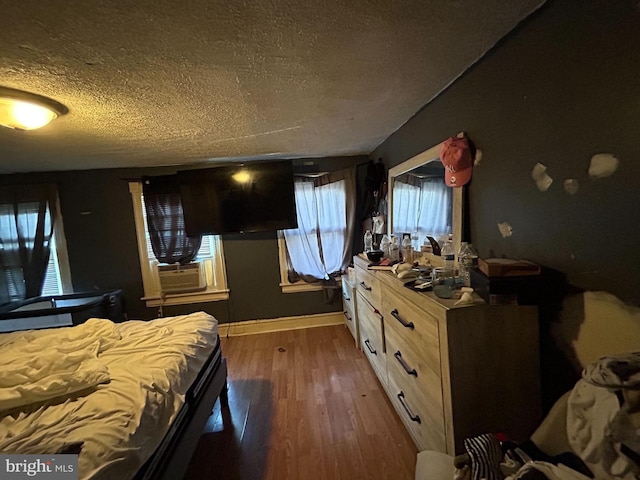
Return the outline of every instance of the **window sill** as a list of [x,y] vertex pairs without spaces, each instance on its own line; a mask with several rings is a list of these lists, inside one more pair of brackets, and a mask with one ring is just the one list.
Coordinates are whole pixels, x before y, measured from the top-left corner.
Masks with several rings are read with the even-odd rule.
[[229,296],[229,289],[224,290],[208,291],[166,295],[164,299],[159,296],[146,296],[141,298],[141,300],[145,301],[147,307],[154,307],[172,305],[180,305],[215,301],[228,300]]
[[[300,281],[295,283],[280,283],[282,293],[295,293],[315,291],[321,291],[323,288],[321,284],[311,284],[304,282]],[[338,285],[341,285],[341,281],[339,278],[337,281]]]

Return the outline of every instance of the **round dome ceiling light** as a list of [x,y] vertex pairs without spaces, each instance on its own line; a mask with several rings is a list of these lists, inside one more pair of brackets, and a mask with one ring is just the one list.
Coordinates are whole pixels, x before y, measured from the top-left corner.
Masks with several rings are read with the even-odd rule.
[[40,128],[46,125],[56,118],[67,113],[68,111],[67,107],[54,100],[35,94],[23,91],[5,87],[0,87],[0,125],[10,128],[20,130],[30,130]]

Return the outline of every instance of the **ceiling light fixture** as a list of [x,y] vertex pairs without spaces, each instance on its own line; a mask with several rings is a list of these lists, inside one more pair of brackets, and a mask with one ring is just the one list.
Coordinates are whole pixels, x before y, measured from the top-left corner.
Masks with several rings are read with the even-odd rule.
[[10,128],[20,130],[30,130],[40,128],[46,125],[56,118],[67,113],[68,111],[67,107],[49,98],[27,92],[6,87],[0,87],[0,125]]

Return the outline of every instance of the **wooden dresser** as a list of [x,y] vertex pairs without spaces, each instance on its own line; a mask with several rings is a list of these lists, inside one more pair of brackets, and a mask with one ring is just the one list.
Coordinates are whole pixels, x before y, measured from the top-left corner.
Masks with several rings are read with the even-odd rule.
[[516,440],[525,440],[541,421],[537,308],[529,306],[488,306],[481,301],[469,306],[454,306],[455,300],[441,300],[431,292],[417,292],[408,288],[390,272],[367,270],[368,260],[356,255],[354,262],[356,277],[356,307],[360,346],[419,450],[430,449],[452,454],[464,453],[463,438],[489,432],[504,432]]

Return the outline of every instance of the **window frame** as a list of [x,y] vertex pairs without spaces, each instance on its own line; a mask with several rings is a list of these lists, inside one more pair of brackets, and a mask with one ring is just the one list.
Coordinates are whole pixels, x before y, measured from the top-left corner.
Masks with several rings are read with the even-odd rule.
[[50,203],[48,213],[52,218],[55,217],[50,244],[50,248],[49,261],[47,267],[46,275],[50,273],[50,265],[53,264],[56,277],[55,282],[58,287],[55,291],[42,291],[47,284],[46,277],[39,295],[45,297],[55,296],[64,294],[73,293],[73,287],[69,262],[69,258],[60,206],[60,200],[56,194],[55,202],[52,206]]
[[[149,258],[146,239],[147,229],[143,211],[143,191],[141,182],[128,182],[132,200],[141,275],[143,282],[144,296],[140,299],[144,301],[148,307],[156,307],[170,305],[182,305],[215,301],[228,300],[229,296],[226,274],[223,246],[220,236],[211,234],[210,240],[216,255],[198,259],[204,261],[207,287],[204,291],[195,292],[168,294],[162,294],[158,288],[159,282],[155,267],[157,260]],[[213,279],[217,281],[217,285],[213,283]]]
[[281,289],[282,293],[294,293],[314,291],[320,291],[324,287],[319,283],[309,283],[299,280],[293,283],[288,280],[286,256],[286,245],[284,236],[281,230],[278,230],[277,235],[280,272],[280,281],[279,285]]
[[[320,291],[324,288],[321,282],[312,283],[308,283],[302,280],[299,280],[293,283],[289,281],[287,272],[288,268],[286,259],[287,253],[287,249],[283,231],[278,229],[277,233],[280,275],[280,281],[279,285],[281,289],[282,293],[295,293],[315,291]],[[336,279],[338,285],[341,285],[341,278]]]

